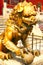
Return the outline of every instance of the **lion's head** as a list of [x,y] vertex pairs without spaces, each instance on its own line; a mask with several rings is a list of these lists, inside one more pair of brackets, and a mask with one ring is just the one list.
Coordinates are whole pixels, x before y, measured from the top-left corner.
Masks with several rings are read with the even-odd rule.
[[29,3],[25,1],[23,2],[21,2],[16,5],[13,9],[13,10],[10,15],[8,20],[7,21],[7,25],[12,25],[13,24],[20,28],[21,29],[25,30],[25,32],[27,28],[27,30],[31,30],[33,24],[34,25],[36,22],[36,18],[35,20],[36,12],[34,6],[30,1]]

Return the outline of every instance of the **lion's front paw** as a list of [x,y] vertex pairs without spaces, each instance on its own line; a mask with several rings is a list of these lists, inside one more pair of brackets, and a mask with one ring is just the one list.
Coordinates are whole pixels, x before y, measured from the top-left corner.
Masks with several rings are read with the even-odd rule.
[[5,57],[3,58],[7,59],[11,59],[12,57],[13,56],[9,53],[5,54]]
[[8,54],[1,52],[0,53],[0,59],[11,59],[12,57],[12,55],[8,53]]

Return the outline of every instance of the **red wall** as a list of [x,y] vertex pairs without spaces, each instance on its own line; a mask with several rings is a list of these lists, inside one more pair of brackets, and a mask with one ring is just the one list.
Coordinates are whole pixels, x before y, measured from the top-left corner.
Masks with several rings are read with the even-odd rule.
[[28,0],[26,1],[31,1],[32,3],[37,5],[39,2],[43,5],[43,0]]
[[[39,1],[42,5],[43,5],[43,0],[28,0],[26,1],[31,1],[32,3],[37,5]],[[4,0],[0,0],[0,15],[4,14],[2,13],[3,7]],[[20,1],[22,0],[18,0]],[[42,7],[43,10],[43,6]]]
[[3,4],[4,0],[0,0],[0,15],[4,14],[3,13],[2,10],[3,12]]

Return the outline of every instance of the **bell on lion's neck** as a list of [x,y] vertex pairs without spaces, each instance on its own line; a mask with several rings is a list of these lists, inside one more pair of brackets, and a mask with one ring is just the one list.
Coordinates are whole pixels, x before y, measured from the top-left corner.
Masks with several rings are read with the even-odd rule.
[[21,0],[23,2],[27,0]]

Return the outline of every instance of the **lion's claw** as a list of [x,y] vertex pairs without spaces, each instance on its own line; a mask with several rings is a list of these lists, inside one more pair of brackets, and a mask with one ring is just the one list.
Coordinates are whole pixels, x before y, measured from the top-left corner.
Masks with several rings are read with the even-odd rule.
[[0,53],[0,59],[11,59],[12,57],[12,55],[8,53],[8,54],[1,52]]

